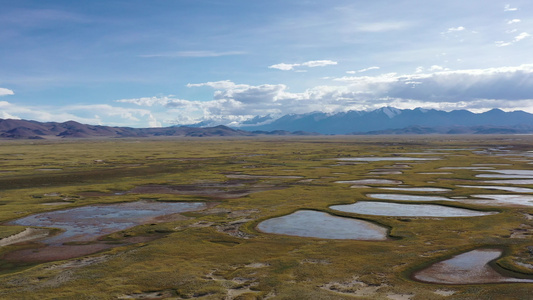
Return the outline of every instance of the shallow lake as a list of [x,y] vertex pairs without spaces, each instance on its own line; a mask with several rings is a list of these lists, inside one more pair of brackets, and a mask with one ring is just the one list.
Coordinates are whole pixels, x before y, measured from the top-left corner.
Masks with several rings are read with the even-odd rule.
[[94,205],[48,212],[32,215],[11,222],[8,224],[16,225],[59,228],[65,231],[42,241],[47,244],[59,244],[67,242],[80,241],[90,241],[107,234],[150,222],[155,218],[167,215],[184,212],[200,210],[206,208],[206,204],[202,202],[191,203],[183,202],[159,202],[140,201],[134,202],[103,205]]
[[533,206],[533,195],[520,195],[498,194],[479,194],[475,195],[472,195],[472,197],[488,199],[492,200],[464,200],[464,202],[475,204],[491,205],[502,206],[510,205],[515,206],[513,205],[526,206]]
[[497,212],[484,212],[467,209],[457,208],[438,205],[416,204],[404,204],[381,202],[370,202],[362,201],[353,204],[345,205],[338,205],[330,206],[331,209],[347,212],[361,214],[385,216],[418,217],[466,217],[483,216],[495,214]]
[[457,255],[449,259],[434,264],[427,268],[417,272],[412,276],[417,280],[425,282],[447,284],[470,284],[491,283],[514,282],[533,282],[533,279],[523,279],[504,276],[494,270],[488,263],[493,260],[501,256],[503,250],[497,249],[479,249]]
[[495,169],[492,167],[486,167],[480,166],[476,166],[474,167],[441,167],[437,169],[442,170],[479,170],[486,171],[484,170]]
[[262,222],[256,227],[261,231],[267,233],[279,234],[304,237],[311,237],[327,239],[343,239],[366,240],[387,240],[387,230],[386,228],[373,223],[355,219],[335,216],[322,212],[307,210],[300,210],[289,215],[273,218]]
[[533,193],[533,189],[529,188],[514,187],[500,186],[480,186],[462,185],[458,185],[459,187],[470,188],[476,188],[492,190],[500,190],[513,192],[520,193]]
[[491,184],[508,184],[527,185],[533,185],[533,179],[505,179],[503,180],[490,180],[482,181],[480,182]]
[[348,184],[362,185],[369,184],[386,184],[395,185],[402,184],[403,182],[398,180],[378,179],[360,179],[362,180],[357,180],[339,181],[335,181],[335,183]]
[[[139,201],[126,203],[93,205],[36,214],[21,218],[7,223],[13,225],[60,228],[63,232],[38,241],[48,246],[37,249],[30,249],[8,253],[4,258],[8,260],[39,261],[48,261],[75,257],[92,253],[105,249],[120,246],[120,244],[112,245],[97,241],[99,237],[130,228],[142,224],[170,221],[178,213],[201,210],[207,208],[208,204],[201,202],[166,202]],[[72,245],[65,245],[65,243],[76,243]]]
[[517,170],[509,169],[506,169],[502,170],[488,170],[486,171],[491,172],[509,175],[520,175],[533,176],[533,170]]
[[424,187],[383,187],[379,189],[388,190],[406,191],[421,192],[447,192],[451,190],[449,189],[444,188]]
[[410,201],[455,201],[454,199],[446,198],[448,197],[436,196],[425,196],[417,195],[397,194],[367,194],[367,196],[372,198],[384,200]]
[[512,174],[479,174],[474,177],[481,178],[493,178],[512,179],[533,179],[533,175]]
[[399,157],[393,156],[395,157],[354,157],[338,158],[335,160],[344,161],[362,161],[369,162],[388,161],[423,161],[438,160],[441,158],[423,157],[425,158],[413,157]]

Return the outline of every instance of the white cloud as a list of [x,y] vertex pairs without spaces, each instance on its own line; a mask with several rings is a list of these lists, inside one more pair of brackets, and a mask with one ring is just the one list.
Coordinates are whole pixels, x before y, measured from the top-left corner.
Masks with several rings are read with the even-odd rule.
[[525,32],[520,33],[518,36],[515,37],[513,41],[516,42],[520,41],[526,38],[531,36],[531,35]]
[[509,5],[511,4],[507,4],[506,6],[505,4],[504,11],[508,12],[511,11],[516,11],[519,9],[517,8],[513,8]]
[[441,71],[445,70],[445,68],[441,66],[436,65],[432,65],[434,66],[431,66],[429,70],[432,71]]
[[268,68],[275,69],[277,69],[285,71],[291,70],[295,67],[301,65],[299,64],[293,64],[279,63],[281,64],[277,64],[269,66]]
[[519,19],[514,19],[509,21],[508,20],[507,24],[512,24],[519,23],[522,21]]
[[512,44],[511,42],[497,41],[495,43],[497,47],[504,47],[508,46]]
[[500,47],[504,47],[509,46],[513,44],[531,36],[531,35],[526,32],[523,32],[516,36],[515,36],[513,40],[508,42],[500,41],[495,42],[496,46]]
[[53,106],[27,106],[15,104],[5,101],[0,101],[0,118],[5,118],[34,120],[42,122],[63,122],[71,120],[86,124],[91,124],[95,125],[104,124],[112,126],[140,126],[145,127],[161,125],[155,118],[150,110],[138,108],[127,108],[105,104],[87,105],[71,105],[59,107]]
[[466,28],[462,26],[458,26],[460,27],[454,27],[448,28],[448,29],[446,33],[450,33],[455,32],[464,31]]
[[317,60],[315,61],[309,61],[301,64],[302,66],[313,67],[322,67],[331,65],[335,65],[339,64],[335,61],[327,60]]
[[12,90],[4,88],[0,88],[0,96],[13,95],[14,95],[14,92]]
[[360,73],[334,79],[331,85],[314,86],[298,92],[292,92],[286,84],[262,84],[258,85],[240,84],[229,80],[189,84],[188,88],[213,88],[213,98],[207,101],[196,101],[178,98],[172,95],[115,100],[114,105],[101,104],[97,105],[71,105],[59,108],[50,106],[34,107],[19,106],[5,101],[0,101],[0,117],[13,117],[43,121],[62,121],[73,120],[84,123],[123,126],[147,127],[174,124],[189,124],[212,119],[216,124],[237,125],[258,115],[262,116],[270,114],[274,117],[292,113],[308,113],[314,111],[320,111],[331,113],[352,110],[374,109],[384,106],[391,106],[410,109],[418,107],[448,110],[456,109],[485,110],[495,107],[511,109],[516,106],[533,111],[533,64],[519,66],[481,69],[450,70],[438,65],[420,69],[410,74],[388,73],[371,76],[356,76]]
[[352,74],[361,73],[373,70],[377,70],[381,68],[380,67],[374,66],[366,68],[365,68],[355,71],[349,71],[345,73],[350,74]]
[[323,67],[331,65],[336,65],[339,63],[338,62],[330,60],[313,60],[315,61],[310,61],[302,63],[296,64],[292,64],[282,63],[269,66],[268,68],[281,70],[286,71],[292,70],[296,67],[298,67],[302,66],[311,68],[316,67]]

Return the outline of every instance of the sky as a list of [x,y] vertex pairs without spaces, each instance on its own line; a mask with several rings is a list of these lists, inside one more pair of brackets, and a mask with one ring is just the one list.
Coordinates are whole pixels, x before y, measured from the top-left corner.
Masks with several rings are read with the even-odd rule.
[[317,111],[332,113],[354,110],[370,110],[388,106],[404,109],[425,108],[449,111],[459,109],[481,112],[495,108],[507,111],[522,110],[533,113],[533,1],[463,0],[431,1],[423,0],[350,0],[264,0],[0,0],[0,118],[63,122],[70,120],[96,125],[140,127],[161,127],[202,122],[236,126],[257,116],[311,113]]

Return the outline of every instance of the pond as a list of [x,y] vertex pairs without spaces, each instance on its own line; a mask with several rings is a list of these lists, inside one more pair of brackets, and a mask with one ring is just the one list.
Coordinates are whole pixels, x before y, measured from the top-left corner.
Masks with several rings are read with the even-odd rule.
[[379,189],[388,190],[406,191],[419,192],[447,192],[451,190],[449,189],[444,188],[426,187],[383,187]]
[[[512,175],[517,175],[533,176],[533,170],[517,170],[509,169],[505,169],[503,170],[487,170],[485,171],[492,172],[501,174]],[[523,178],[525,177],[521,177],[519,178]]]
[[458,185],[459,187],[468,188],[475,188],[493,190],[500,190],[513,192],[520,193],[533,193],[533,189],[529,188],[516,187],[498,186],[481,186],[463,185]]
[[367,194],[367,196],[373,198],[382,200],[386,200],[409,201],[454,201],[456,200],[452,199],[446,197],[438,196],[424,196],[418,195],[396,194]]
[[512,179],[533,179],[533,175],[512,174],[479,174],[474,177],[481,178],[493,178]]
[[362,201],[353,204],[345,205],[338,205],[330,206],[331,209],[340,211],[360,214],[386,216],[417,217],[470,217],[492,215],[498,212],[484,212],[467,209],[457,208],[438,205],[416,204],[404,204],[381,202],[370,202]]
[[503,180],[491,180],[481,181],[482,183],[495,184],[507,184],[526,185],[533,185],[533,179],[505,179]]
[[501,256],[503,250],[497,249],[479,249],[457,255],[449,259],[434,264],[427,268],[417,272],[413,276],[414,279],[425,282],[444,284],[473,284],[490,283],[519,282],[525,282],[532,283],[533,279],[524,279],[509,277],[502,275],[492,268],[488,263]]
[[319,238],[326,239],[342,239],[365,240],[387,240],[387,228],[366,221],[335,216],[322,212],[307,210],[301,210],[288,215],[274,218],[261,222],[257,227],[261,232],[294,236]]
[[344,161],[361,161],[370,162],[389,161],[425,161],[438,160],[441,158],[427,157],[422,158],[418,157],[403,157],[395,156],[393,157],[352,157],[338,158],[335,160]]
[[202,210],[209,206],[204,202],[168,202],[138,201],[126,203],[93,205],[36,214],[21,218],[7,223],[11,225],[58,228],[63,231],[54,236],[39,240],[39,243],[45,244],[47,247],[17,251],[6,254],[3,259],[30,261],[46,261],[70,258],[88,254],[118,246],[121,244],[112,245],[97,241],[100,237],[143,224],[170,221],[178,218],[178,213]]
[[367,184],[385,184],[396,185],[401,184],[404,182],[398,180],[380,179],[362,179],[358,180],[354,180],[340,181],[335,181],[335,183],[348,184],[362,185]]
[[529,207],[533,206],[533,195],[520,195],[498,194],[479,194],[475,195],[472,195],[472,197],[487,199],[491,200],[462,200],[465,202],[475,204],[491,205],[502,206],[525,206]]

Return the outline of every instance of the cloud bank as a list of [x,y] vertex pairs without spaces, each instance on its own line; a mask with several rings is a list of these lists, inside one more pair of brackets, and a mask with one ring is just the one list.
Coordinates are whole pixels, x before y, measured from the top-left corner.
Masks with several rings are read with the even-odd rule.
[[525,64],[520,66],[482,69],[448,70],[439,66],[433,66],[423,73],[406,74],[386,73],[374,76],[347,76],[330,79],[330,84],[316,86],[300,92],[291,92],[289,87],[283,84],[268,84],[258,85],[238,84],[228,80],[193,84],[188,84],[188,88],[208,87],[213,89],[213,99],[208,101],[195,101],[176,98],[172,96],[154,97],[118,100],[115,102],[148,107],[158,106],[166,112],[163,123],[189,124],[205,121],[212,121],[217,124],[221,124],[237,126],[243,122],[257,116],[271,115],[276,116],[292,113],[306,113],[316,111],[322,111],[332,113],[351,110],[365,110],[388,106],[400,108],[432,108],[444,110],[467,109],[474,111],[482,111],[497,107],[505,109],[514,107],[523,108],[531,107],[533,103],[533,64]]

